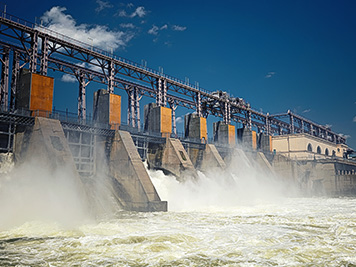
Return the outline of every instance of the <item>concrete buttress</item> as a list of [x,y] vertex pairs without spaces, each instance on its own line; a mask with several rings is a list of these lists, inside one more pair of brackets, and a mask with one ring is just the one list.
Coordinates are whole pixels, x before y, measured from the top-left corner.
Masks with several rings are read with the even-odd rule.
[[129,210],[144,211],[167,211],[167,202],[161,200],[146,170],[129,132],[123,131],[116,131],[115,134],[110,151],[109,163],[110,175],[112,177],[116,180],[116,190],[119,191],[120,199],[124,208]]
[[54,172],[62,174],[61,179],[68,179],[75,188],[77,193],[80,194],[83,205],[89,206],[88,197],[86,193],[85,188],[77,171],[68,143],[66,139],[61,125],[59,121],[42,117],[36,117],[34,126],[16,134],[16,141],[14,152],[16,164],[20,164],[24,163],[29,164],[38,171],[45,170],[52,174]]
[[167,138],[165,145],[154,149],[155,153],[149,153],[148,158],[148,163],[151,168],[160,169],[167,173],[173,174],[178,180],[183,181],[187,179],[197,179],[198,177],[197,173],[192,162],[189,157],[180,140],[172,138]]
[[209,170],[216,169],[225,169],[226,165],[216,148],[215,145],[211,144],[206,144],[206,147],[203,153],[203,159],[200,166],[200,170],[204,172],[211,171]]
[[263,152],[257,152],[257,161],[264,170],[275,176],[276,176],[276,174],[272,166],[268,160]]
[[35,123],[32,129],[28,129],[23,133],[19,133],[16,135],[15,156],[17,163],[21,163],[34,158],[38,161],[38,164],[45,165],[53,169],[63,167],[70,168],[75,175],[77,180],[80,181],[72,155],[61,125],[59,121],[57,120],[40,117],[35,117]]

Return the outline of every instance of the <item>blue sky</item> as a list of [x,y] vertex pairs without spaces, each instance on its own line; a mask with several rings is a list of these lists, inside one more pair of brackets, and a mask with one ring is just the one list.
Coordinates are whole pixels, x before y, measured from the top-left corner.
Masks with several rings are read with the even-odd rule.
[[[191,83],[198,81],[200,86],[211,91],[222,90],[243,98],[256,110],[271,114],[285,112],[289,109],[320,124],[331,126],[332,130],[348,137],[347,143],[356,150],[356,1],[335,0],[267,1],[258,0],[244,1],[108,1],[101,0],[53,1],[4,1],[2,5],[6,4],[7,12],[28,20],[46,23],[58,30],[63,30],[99,47],[111,50],[116,54],[139,63],[146,61],[148,67],[155,69],[163,67],[165,73],[183,80],[187,77]],[[67,107],[76,113],[77,84],[56,74],[52,74],[55,78],[55,107],[63,110]],[[97,84],[89,84],[87,96],[88,101],[87,108],[90,113],[92,103],[91,93],[101,87]],[[123,120],[125,120],[125,92],[118,90],[114,92],[123,96]],[[178,108],[178,118],[189,111]],[[180,118],[178,128],[183,129]]]

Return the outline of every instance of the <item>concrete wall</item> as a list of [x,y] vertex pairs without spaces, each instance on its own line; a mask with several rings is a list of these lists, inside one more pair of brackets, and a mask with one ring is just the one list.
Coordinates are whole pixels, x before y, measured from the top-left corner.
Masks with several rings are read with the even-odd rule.
[[[292,134],[294,135],[289,135],[273,136],[273,142],[272,149],[279,153],[294,159],[321,159],[330,158],[335,151],[335,157],[343,157],[343,153],[347,150],[347,145],[337,144],[306,134]],[[312,151],[308,151],[308,145],[310,144]],[[317,152],[319,146],[320,148],[320,154]],[[327,157],[326,152],[327,149],[329,153]]]
[[307,195],[323,195],[334,196],[354,194],[356,193],[356,162],[347,161],[339,159],[300,160],[294,160],[278,154],[273,158],[273,167],[276,172],[282,179],[287,181],[299,189],[302,194]]

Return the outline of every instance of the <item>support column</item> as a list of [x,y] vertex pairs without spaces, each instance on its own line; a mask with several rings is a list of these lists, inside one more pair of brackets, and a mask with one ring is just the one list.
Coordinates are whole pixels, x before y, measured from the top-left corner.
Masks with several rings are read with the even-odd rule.
[[165,108],[167,104],[167,90],[168,90],[167,86],[167,82],[165,79],[163,82],[163,88],[162,103]]
[[270,135],[270,128],[269,117],[269,113],[267,113],[266,118],[266,134],[269,135]]
[[170,107],[172,111],[172,132],[174,133],[175,137],[177,137],[176,120],[176,116],[175,112],[177,108],[177,106],[174,101],[173,99],[169,99],[169,101],[168,102]]
[[252,129],[252,114],[250,110],[248,110],[247,113],[247,126],[251,131]]
[[20,54],[16,51],[14,51],[13,58],[12,68],[11,85],[11,92],[10,105],[10,109],[11,111],[15,110],[16,103],[17,87],[18,80],[20,68],[19,55]]
[[294,134],[294,116],[290,113],[289,112],[290,120],[290,134]]
[[131,117],[131,126],[134,127],[135,127],[136,118],[135,105],[135,98],[134,89],[136,88],[131,88],[130,93],[130,101]]
[[108,83],[108,91],[109,93],[113,93],[114,91],[114,64],[112,60],[108,62],[108,77],[107,75]]
[[162,81],[161,79],[157,79],[156,97],[156,102],[157,106],[161,106],[163,105],[162,96]]
[[42,37],[42,47],[41,64],[41,68],[40,73],[45,76],[47,75],[48,65],[48,38],[46,35],[43,39]]
[[225,103],[224,101],[224,117],[223,117],[225,125],[226,124],[230,124],[231,120],[231,108],[230,104],[228,100],[227,99]]
[[76,76],[79,82],[79,88],[78,107],[78,117],[81,122],[85,122],[86,118],[86,86],[90,83],[85,81],[85,74],[81,71],[80,70],[79,75]]
[[177,106],[176,105],[172,105],[171,107],[172,111],[172,126],[174,135],[177,136],[176,122],[176,118],[175,111],[177,108]]
[[201,100],[201,96],[200,92],[197,92],[196,95],[196,111],[198,116],[201,117],[202,117],[202,113]]
[[140,103],[139,103],[142,97],[142,96],[139,95],[139,91],[137,87],[135,87],[135,100],[136,116],[136,124],[139,131],[140,129]]
[[37,64],[38,45],[38,33],[36,30],[32,36],[32,40],[30,60],[30,64],[29,71],[33,73],[35,73],[36,72]]
[[127,111],[128,117],[128,122],[127,120],[129,126],[135,127],[136,118],[135,101],[135,88],[131,86],[130,86],[126,89],[128,96],[128,113]]
[[2,59],[0,59],[0,60],[2,64],[1,76],[0,93],[0,109],[8,111],[8,101],[9,73],[9,49],[4,49],[4,53]]

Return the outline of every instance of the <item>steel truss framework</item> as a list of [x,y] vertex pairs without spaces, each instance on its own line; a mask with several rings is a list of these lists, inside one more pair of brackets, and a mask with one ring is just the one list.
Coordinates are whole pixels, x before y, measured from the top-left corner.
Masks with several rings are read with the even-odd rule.
[[[329,129],[290,112],[283,114],[272,115],[264,114],[253,109],[241,99],[233,97],[222,91],[210,92],[191,84],[114,55],[105,51],[98,49],[45,28],[25,21],[5,13],[0,13],[0,59],[2,67],[1,71],[0,94],[0,104],[3,110],[14,110],[16,99],[16,86],[20,69],[26,66],[31,72],[47,75],[48,69],[75,76],[79,83],[78,100],[78,118],[85,123],[86,113],[86,87],[90,81],[105,84],[109,92],[113,93],[115,88],[124,89],[128,95],[128,121],[131,126],[140,127],[139,108],[139,102],[142,96],[154,98],[159,106],[170,106],[173,111],[173,130],[176,134],[175,117],[175,109],[179,106],[194,110],[199,116],[206,117],[210,114],[222,118],[225,123],[238,122],[250,129],[255,129],[269,135],[277,135],[295,133],[307,133],[337,143],[345,143],[346,139],[342,136],[333,132]],[[12,57],[12,68],[10,76],[10,61]],[[10,90],[10,102],[8,99]]]

